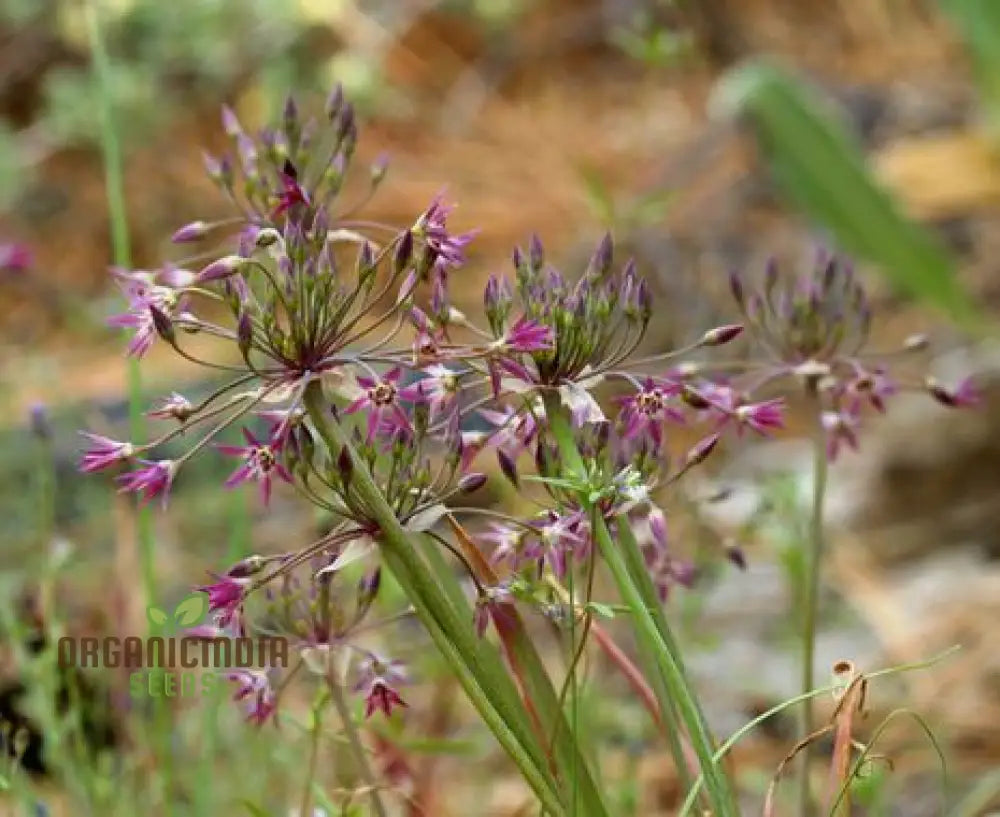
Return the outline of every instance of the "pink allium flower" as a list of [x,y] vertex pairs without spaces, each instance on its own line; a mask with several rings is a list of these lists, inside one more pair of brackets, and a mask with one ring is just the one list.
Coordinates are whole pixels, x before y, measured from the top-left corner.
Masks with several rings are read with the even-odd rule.
[[859,419],[856,413],[852,411],[824,411],[821,415],[821,424],[827,436],[827,457],[832,462],[836,461],[842,444],[846,444],[854,450],[858,451],[858,440],[856,431],[859,425]]
[[171,460],[149,461],[141,460],[144,466],[134,471],[119,476],[117,480],[121,486],[120,492],[130,491],[139,494],[141,504],[145,505],[155,497],[161,496],[164,507],[166,506],[171,485],[176,472],[176,463]]
[[33,262],[33,255],[30,248],[25,245],[16,243],[0,243],[0,271],[4,272],[21,273],[30,268]]
[[746,426],[761,434],[766,436],[769,430],[782,428],[784,423],[784,413],[785,403],[784,398],[774,398],[758,403],[753,403],[742,405],[736,408],[733,413],[738,423],[738,431]]
[[616,399],[622,408],[619,417],[622,424],[622,439],[629,440],[648,434],[658,446],[662,443],[662,428],[665,422],[670,421],[682,423],[685,417],[679,408],[670,404],[670,399],[679,393],[680,388],[676,385],[654,380],[651,376],[645,380],[639,391],[634,394]]
[[243,601],[245,589],[248,583],[247,578],[238,578],[227,574],[221,576],[212,574],[216,580],[213,584],[196,587],[196,590],[206,593],[208,597],[209,612],[217,614],[217,626],[224,628],[233,622],[238,611]]
[[289,484],[293,484],[293,478],[285,466],[278,460],[279,446],[273,439],[267,443],[257,439],[246,427],[242,431],[246,442],[245,446],[218,445],[218,450],[227,455],[241,457],[244,461],[229,477],[224,484],[228,489],[249,481],[258,482],[262,503],[269,504],[274,476]]
[[186,421],[193,413],[194,407],[186,397],[174,391],[170,396],[162,401],[159,407],[146,413],[146,416],[158,419],[172,419],[182,422]]
[[424,370],[425,377],[416,383],[400,390],[399,397],[409,402],[424,403],[429,404],[432,421],[447,413],[454,408],[460,389],[459,377],[456,373],[445,366],[436,363]]
[[411,427],[408,417],[399,403],[400,394],[398,386],[402,372],[401,367],[394,367],[381,379],[366,377],[357,377],[358,384],[365,390],[365,394],[354,401],[344,409],[344,414],[352,414],[364,410],[367,415],[367,438],[370,443],[377,433],[398,430],[409,431]]
[[365,718],[371,717],[375,711],[382,711],[386,716],[390,716],[394,707],[407,707],[406,703],[399,694],[396,687],[408,682],[401,661],[384,661],[369,653],[362,662],[359,669],[359,679],[355,687],[356,691],[365,692]]
[[553,349],[555,344],[555,337],[552,328],[521,316],[504,334],[501,338],[494,342],[494,348],[508,352],[523,353],[538,351],[547,351]]
[[454,208],[444,204],[442,196],[438,195],[417,221],[412,230],[414,237],[422,239],[427,247],[435,255],[435,265],[445,267],[457,267],[465,263],[465,248],[477,234],[478,229],[457,235],[451,234],[447,228],[447,218]]
[[270,216],[275,219],[287,211],[300,204],[309,206],[310,202],[309,194],[299,185],[297,169],[287,159],[280,175],[283,189],[278,198],[278,204]]
[[132,457],[134,452],[134,448],[131,443],[118,441],[99,435],[82,432],[85,437],[90,441],[91,445],[83,455],[78,466],[80,471],[86,473],[93,473],[118,464]]
[[275,712],[276,704],[276,696],[266,672],[262,670],[239,669],[225,673],[226,679],[235,682],[238,686],[237,690],[233,697],[234,701],[247,701],[247,721],[260,725],[267,721]]
[[934,378],[928,377],[925,382],[925,387],[934,399],[945,406],[953,408],[963,408],[976,406],[982,401],[982,394],[971,377],[965,377],[954,389],[949,389]]

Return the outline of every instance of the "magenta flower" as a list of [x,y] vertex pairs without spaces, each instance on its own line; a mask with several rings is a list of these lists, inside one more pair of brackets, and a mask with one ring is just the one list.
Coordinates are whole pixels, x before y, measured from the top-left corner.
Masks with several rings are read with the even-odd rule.
[[489,437],[488,446],[502,450],[510,459],[515,459],[530,446],[538,431],[536,415],[528,411],[518,411],[510,406],[504,406],[503,411],[483,409],[478,413],[497,429]]
[[399,403],[400,394],[398,385],[402,372],[401,367],[394,367],[381,380],[369,377],[358,377],[358,384],[365,390],[365,394],[354,401],[344,409],[344,414],[352,414],[361,411],[367,411],[367,439],[370,443],[377,432],[391,435],[397,431],[410,432],[411,426],[406,414]]
[[680,387],[676,385],[657,381],[649,376],[637,393],[616,399],[621,406],[619,418],[622,424],[622,439],[629,440],[648,434],[658,447],[662,442],[662,428],[665,422],[670,421],[680,423],[684,422],[684,415],[678,407],[671,405],[669,401],[680,392]]
[[372,654],[368,654],[361,663],[359,671],[359,679],[355,687],[356,691],[365,691],[365,718],[370,717],[377,710],[383,712],[386,716],[390,716],[394,707],[407,707],[406,703],[399,694],[396,687],[408,682],[401,661],[384,661]]
[[785,403],[784,398],[775,398],[757,403],[752,403],[739,406],[734,410],[733,415],[738,423],[738,433],[746,426],[761,434],[766,436],[769,430],[782,428],[784,423],[784,411]]
[[976,406],[981,402],[982,398],[981,392],[976,386],[972,378],[968,377],[963,379],[954,389],[949,389],[934,378],[928,377],[925,382],[925,387],[932,397],[940,403],[951,408],[964,408]]
[[23,273],[33,264],[33,256],[30,248],[25,245],[16,243],[1,243],[0,248],[0,271],[4,272]]
[[83,432],[83,434],[92,444],[83,455],[78,466],[80,471],[84,473],[93,473],[117,464],[132,457],[134,453],[134,448],[131,443],[118,441],[99,435]]
[[184,302],[171,288],[150,283],[148,275],[139,272],[119,274],[119,284],[129,303],[128,311],[108,318],[107,323],[111,327],[135,330],[128,346],[128,354],[137,357],[142,357],[149,349],[158,335],[153,309],[169,317],[184,312]]
[[217,614],[217,625],[223,629],[235,620],[236,614],[243,600],[247,579],[243,578],[237,578],[227,574],[221,576],[212,574],[217,581],[213,584],[196,587],[196,590],[206,593],[208,597],[209,612]]
[[552,350],[555,345],[555,336],[552,328],[522,316],[504,333],[503,337],[495,342],[494,347],[509,352],[523,353]]
[[880,412],[884,413],[886,409],[885,399],[895,394],[898,390],[894,382],[887,376],[882,368],[869,372],[857,367],[857,376],[854,380],[849,382],[847,387],[850,394],[856,398],[866,398],[873,408]]
[[258,482],[261,499],[264,505],[269,505],[273,479],[275,475],[286,483],[293,484],[293,479],[289,471],[278,459],[279,447],[273,440],[265,443],[255,437],[246,427],[242,431],[247,444],[243,446],[219,445],[218,450],[227,455],[242,457],[244,461],[229,477],[224,484],[228,489],[249,481]]
[[194,410],[193,405],[182,395],[174,391],[169,397],[163,400],[159,407],[146,413],[146,416],[158,419],[173,419],[183,423],[190,417]]
[[455,407],[460,387],[458,375],[443,365],[435,364],[424,370],[425,377],[415,384],[404,388],[399,391],[399,397],[407,402],[425,403],[430,407],[431,419],[436,419],[447,413]]
[[145,467],[136,470],[119,476],[117,480],[121,486],[120,492],[130,491],[138,494],[142,505],[146,504],[157,496],[161,496],[164,508],[166,506],[170,488],[176,472],[177,464],[171,460],[150,461],[140,460]]
[[298,181],[298,174],[296,169],[287,159],[283,169],[279,174],[283,189],[278,199],[278,204],[270,216],[274,219],[299,204],[310,205],[310,199],[307,192],[302,188]]
[[465,248],[477,234],[478,229],[457,235],[451,234],[447,228],[447,218],[454,208],[443,203],[442,195],[438,195],[417,221],[412,230],[414,237],[422,239],[435,258],[435,265],[439,267],[457,267],[465,263]]
[[234,701],[247,701],[247,721],[260,725],[267,721],[274,713],[276,706],[276,696],[266,672],[261,670],[238,669],[225,673],[225,678],[238,684],[237,690],[233,697]]
[[824,411],[821,415],[821,424],[827,436],[827,457],[832,462],[836,461],[842,444],[846,444],[854,450],[858,451],[858,440],[856,431],[859,424],[858,415],[853,411]]

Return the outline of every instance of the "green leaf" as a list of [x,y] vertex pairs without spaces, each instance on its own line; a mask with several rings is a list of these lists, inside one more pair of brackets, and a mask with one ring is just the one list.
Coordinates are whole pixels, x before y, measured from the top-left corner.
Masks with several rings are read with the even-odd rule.
[[760,145],[778,183],[805,214],[828,229],[842,249],[875,263],[898,289],[937,305],[958,319],[973,320],[976,311],[957,282],[951,261],[943,249],[928,233],[903,216],[892,197],[874,180],[860,151],[834,117],[828,114],[804,86],[778,68],[761,63],[752,63],[724,75],[716,91],[716,102],[723,110],[746,116],[753,125]]
[[177,626],[185,628],[195,626],[203,620],[207,612],[207,600],[205,595],[201,593],[196,593],[182,600],[177,606],[174,612],[174,622]]
[[164,626],[169,619],[168,614],[163,610],[154,606],[147,607],[147,615],[148,619],[153,626],[158,628]]
[[1000,139],[1000,5],[994,0],[940,0],[941,7],[955,22],[973,59],[981,96],[986,108],[990,125],[994,138]]
[[611,605],[592,601],[586,604],[586,609],[605,619],[613,619],[615,616],[615,608]]
[[252,817],[268,817],[268,813],[263,809],[248,799],[241,799],[239,802]]

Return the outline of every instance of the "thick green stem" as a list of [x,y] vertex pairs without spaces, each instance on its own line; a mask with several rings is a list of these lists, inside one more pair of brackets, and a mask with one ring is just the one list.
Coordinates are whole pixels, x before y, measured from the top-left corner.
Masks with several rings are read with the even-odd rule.
[[320,382],[315,379],[306,389],[304,401],[313,423],[333,459],[346,450],[353,461],[352,488],[366,505],[380,529],[379,544],[383,560],[402,588],[437,646],[452,668],[471,701],[545,807],[554,815],[566,815],[556,784],[548,769],[548,762],[511,681],[498,658],[487,644],[480,642],[473,631],[471,609],[464,618],[441,586],[455,577],[438,575],[430,570],[414,546],[414,536],[403,528],[350,443],[349,435],[335,422],[331,422]]
[[[624,603],[628,606],[634,622],[636,638],[643,644],[640,653],[650,677],[659,676],[663,683],[653,683],[654,692],[669,694],[668,699],[659,701],[665,718],[673,705],[690,736],[693,749],[705,778],[712,813],[718,817],[735,817],[738,813],[730,783],[714,760],[715,745],[696,698],[683,670],[676,644],[668,628],[657,599],[651,607],[640,588],[641,582],[630,571],[621,550],[636,550],[624,542],[620,545],[613,540],[604,520],[598,516],[593,533],[603,559],[610,569]],[[577,474],[584,474],[584,464],[576,445],[567,413],[556,397],[547,396],[545,402],[546,416],[566,467]],[[579,499],[589,511],[589,503],[584,495]],[[638,571],[648,578],[644,569]]]
[[[823,514],[828,472],[828,465],[825,434],[821,421],[821,407],[813,395],[815,413],[813,482],[812,503],[804,592],[802,600],[802,644],[801,691],[804,695],[814,688],[815,643],[821,581],[822,561],[825,543]],[[799,814],[804,817],[814,814],[814,804],[810,788],[810,768],[811,746],[807,744],[800,754],[799,767]],[[807,697],[801,708],[799,736],[801,740],[815,731],[813,700]]]
[[[509,663],[513,666],[535,715],[544,738],[555,735],[553,746],[557,767],[561,769],[576,769],[577,784],[588,813],[607,815],[607,809],[578,743],[574,732],[570,730],[560,707],[558,697],[549,675],[521,617],[513,604],[504,604],[495,618],[495,624],[507,654]],[[430,547],[425,550],[427,560],[436,575],[451,571],[438,548]],[[464,605],[465,600],[458,583],[449,582],[444,585],[455,604]]]

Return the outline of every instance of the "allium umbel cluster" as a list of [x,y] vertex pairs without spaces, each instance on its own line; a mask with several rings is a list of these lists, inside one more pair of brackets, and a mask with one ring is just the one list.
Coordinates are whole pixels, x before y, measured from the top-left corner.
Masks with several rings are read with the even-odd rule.
[[[744,321],[711,329],[684,349],[637,360],[653,313],[652,292],[632,262],[616,262],[611,236],[602,239],[585,269],[565,274],[549,264],[539,239],[514,252],[509,274],[491,276],[484,291],[484,326],[452,307],[448,284],[463,273],[472,233],[449,230],[450,206],[438,197],[404,229],[357,219],[357,213],[386,175],[384,162],[368,170],[367,191],[351,200],[344,193],[358,139],[353,110],[337,90],[329,99],[323,119],[305,120],[290,100],[277,127],[252,136],[226,108],[222,123],[232,145],[231,155],[206,158],[206,167],[235,214],[220,222],[194,221],[175,232],[174,241],[199,252],[154,271],[113,271],[129,306],[110,323],[130,330],[129,354],[142,357],[156,342],[227,380],[200,402],[173,392],[148,414],[174,426],[150,443],[138,444],[90,434],[80,470],[126,469],[117,477],[121,489],[164,504],[195,454],[226,457],[234,463],[225,488],[254,484],[265,506],[279,488],[323,509],[333,524],[319,540],[284,552],[243,560],[205,586],[216,632],[240,635],[255,627],[252,603],[271,611],[259,617],[291,638],[314,671],[350,674],[369,714],[401,707],[402,665],[371,652],[368,616],[379,595],[381,523],[359,481],[372,482],[416,547],[441,547],[461,559],[477,595],[475,626],[483,635],[497,610],[513,601],[552,610],[552,587],[597,557],[590,533],[599,514],[609,526],[633,525],[659,593],[693,580],[691,567],[673,555],[657,493],[703,462],[725,435],[768,434],[783,425],[784,399],[772,389],[782,377],[797,377],[820,396],[832,457],[844,442],[854,447],[861,404],[877,407],[897,388],[885,369],[861,355],[869,320],[863,294],[846,267],[826,258],[805,281],[785,285],[771,269],[761,292],[748,294],[737,277],[732,284]],[[479,536],[501,579],[487,582],[438,529],[472,511],[453,502],[488,481],[475,467],[493,459],[504,477],[532,493],[539,510],[523,518],[490,511]],[[687,353],[730,343],[746,325],[768,352],[768,363],[745,376],[726,381],[680,359]],[[255,722],[272,719],[279,708],[273,680],[266,672],[231,672]],[[586,468],[571,481],[552,436],[547,410],[566,411]],[[930,382],[930,393],[951,406],[972,402],[968,385],[952,391]],[[326,389],[324,416],[310,415],[303,395],[316,382]],[[316,424],[337,423],[351,443],[331,451]],[[698,442],[678,453],[672,432],[683,425]],[[164,458],[157,453],[181,436],[188,446],[180,457]],[[593,392],[604,384],[618,389],[614,400],[599,402]],[[196,335],[213,340],[191,348]]]

